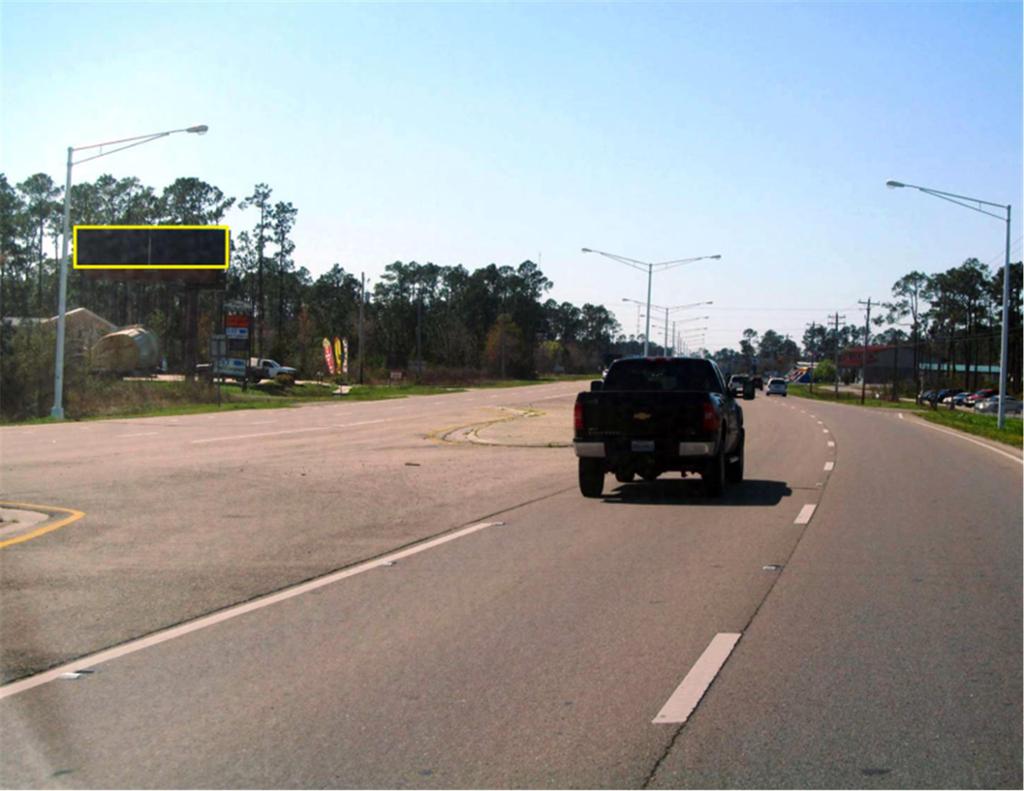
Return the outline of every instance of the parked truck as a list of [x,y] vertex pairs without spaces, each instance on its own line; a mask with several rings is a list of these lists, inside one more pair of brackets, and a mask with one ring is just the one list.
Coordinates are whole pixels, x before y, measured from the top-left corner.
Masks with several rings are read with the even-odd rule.
[[743,392],[728,387],[715,362],[705,359],[633,357],[613,361],[604,380],[591,382],[590,392],[578,393],[574,409],[574,449],[578,458],[579,488],[584,497],[601,497],[605,473],[613,473],[619,482],[630,482],[637,475],[650,482],[666,471],[695,472],[701,474],[706,494],[720,497],[727,483],[737,483],[743,480],[745,436],[742,411],[737,398],[753,398],[753,386],[748,381]]
[[241,361],[233,365],[231,360],[222,358],[217,360],[214,364],[201,364],[197,366],[197,371],[200,375],[221,377],[241,382],[247,379],[251,383],[257,383],[265,379],[276,380],[280,377],[293,382],[297,379],[298,372],[295,368],[282,365],[270,358],[250,358],[249,365],[242,370]]

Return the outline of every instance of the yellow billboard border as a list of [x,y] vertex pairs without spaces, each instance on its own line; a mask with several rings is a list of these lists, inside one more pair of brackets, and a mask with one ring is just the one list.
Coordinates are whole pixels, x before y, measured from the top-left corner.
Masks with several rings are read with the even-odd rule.
[[[73,268],[80,270],[225,270],[229,268],[230,260],[230,226],[222,225],[74,225],[73,230]],[[77,256],[78,249],[77,238],[79,229],[92,230],[220,230],[225,232],[225,263],[221,265],[163,265],[141,264],[96,265],[82,265],[78,263]]]

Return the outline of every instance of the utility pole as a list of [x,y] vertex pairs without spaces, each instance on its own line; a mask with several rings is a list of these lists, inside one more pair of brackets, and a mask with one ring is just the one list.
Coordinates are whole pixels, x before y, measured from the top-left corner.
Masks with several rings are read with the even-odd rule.
[[835,376],[834,395],[837,402],[839,395],[839,321],[846,319],[845,315],[840,315],[837,310],[835,314],[828,316],[828,320],[834,320],[834,356]]
[[811,354],[810,381],[809,392],[813,394],[815,355],[815,349],[814,347],[816,342],[815,333],[816,324],[812,320],[811,325],[811,345],[810,350]]
[[669,308],[665,308],[665,317],[664,340],[664,353],[667,357],[668,353],[669,327]]
[[364,379],[364,308],[366,292],[365,272],[361,272],[361,288],[358,318],[359,369],[359,383],[363,385]]
[[416,348],[417,364],[417,379],[422,375],[422,366],[421,332],[422,310],[422,289],[419,289],[417,304]]
[[866,388],[866,374],[867,352],[869,338],[869,334],[871,307],[871,298],[869,297],[867,301],[859,300],[858,303],[866,305],[866,312],[865,329],[862,358],[862,389],[860,402],[863,406],[865,402]]

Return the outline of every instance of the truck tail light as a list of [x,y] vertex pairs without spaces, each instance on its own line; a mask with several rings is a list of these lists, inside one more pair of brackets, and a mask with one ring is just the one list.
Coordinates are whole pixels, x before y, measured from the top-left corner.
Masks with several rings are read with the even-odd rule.
[[706,402],[703,406],[702,428],[705,434],[714,434],[718,432],[720,424],[720,420],[712,404]]
[[574,429],[576,433],[582,433],[584,429],[583,404],[576,402],[574,406]]

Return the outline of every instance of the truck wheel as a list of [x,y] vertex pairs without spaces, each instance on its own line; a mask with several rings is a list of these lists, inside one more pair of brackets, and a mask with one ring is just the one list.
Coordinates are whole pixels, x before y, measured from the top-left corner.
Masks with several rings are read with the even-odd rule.
[[[725,460],[724,447],[720,447],[719,451],[713,458],[708,461],[702,476],[704,490],[706,495],[710,497],[720,497],[724,492],[726,480]],[[724,438],[721,444],[724,446]]]
[[595,459],[579,459],[579,487],[583,497],[596,498],[601,496],[603,488],[604,474],[600,461]]
[[741,429],[740,437],[735,454],[736,458],[728,460],[726,471],[726,481],[731,484],[742,482],[744,474],[745,429]]

